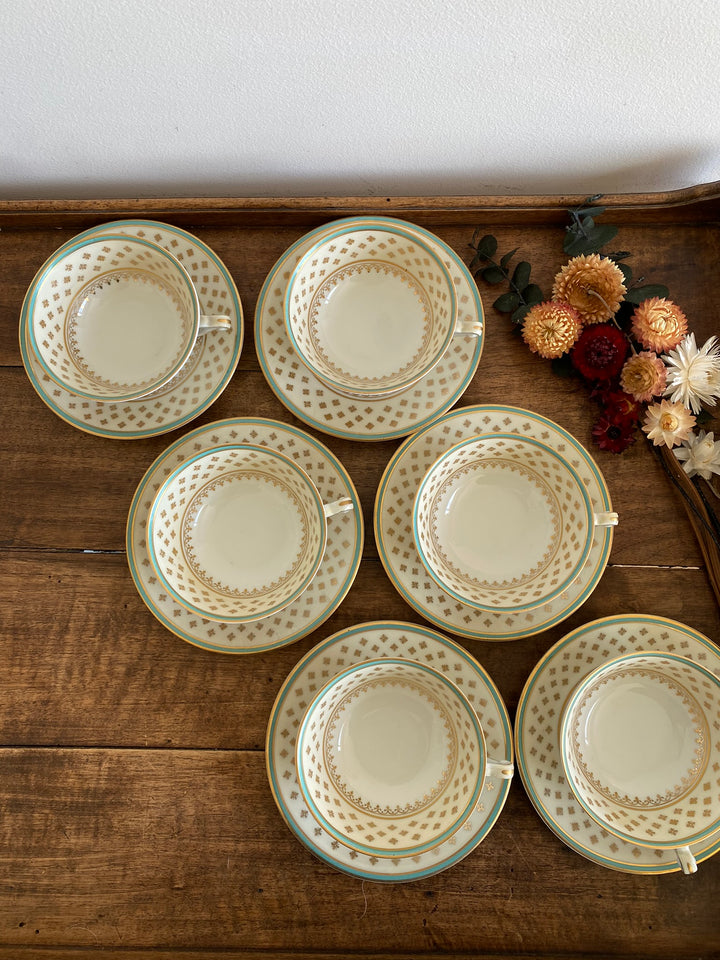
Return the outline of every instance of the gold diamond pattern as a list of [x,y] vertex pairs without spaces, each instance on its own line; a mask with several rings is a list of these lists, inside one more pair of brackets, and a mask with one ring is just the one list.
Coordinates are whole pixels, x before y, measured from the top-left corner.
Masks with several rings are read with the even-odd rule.
[[[124,438],[151,436],[171,431],[195,418],[217,398],[227,384],[238,363],[244,338],[244,328],[241,302],[232,281],[220,268],[222,263],[213,255],[203,252],[201,241],[176,227],[139,222],[117,222],[98,227],[81,236],[99,237],[104,233],[121,233],[149,240],[169,250],[183,265],[196,285],[203,313],[230,316],[232,330],[215,329],[211,336],[199,338],[190,356],[177,375],[160,389],[139,399],[120,403],[100,403],[77,396],[55,382],[45,373],[30,347],[27,316],[28,296],[24,304],[21,317],[21,335],[24,363],[32,384],[40,396],[62,419],[91,434]],[[198,286],[203,277],[207,286]]]
[[[273,267],[257,305],[255,336],[256,347],[266,379],[278,398],[303,421],[321,431],[360,440],[386,439],[403,436],[416,430],[451,406],[466,387],[478,366],[483,344],[482,338],[455,336],[438,364],[415,385],[390,398],[379,400],[354,400],[335,393],[318,379],[298,358],[291,344],[286,330],[283,304],[286,285],[301,256],[324,232],[330,232],[328,227],[284,254]],[[474,282],[464,265],[422,234],[421,239],[440,256],[454,283],[459,310],[458,316],[464,323],[482,321],[473,292]]]
[[[209,424],[189,433],[165,452],[151,467],[139,485],[129,513],[128,552],[131,572],[141,595],[155,616],[174,633],[192,643],[218,651],[241,653],[270,649],[296,641],[327,619],[339,604],[351,586],[359,565],[363,539],[362,515],[357,494],[349,476],[337,459],[323,444],[297,429],[273,420],[238,418]],[[324,502],[332,502],[348,495],[355,501],[355,510],[335,515],[327,520],[327,546],[323,560],[313,580],[298,599],[278,613],[257,621],[234,624],[207,620],[181,606],[164,590],[148,556],[146,536],[149,512],[154,498],[162,483],[189,457],[218,446],[243,443],[268,446],[293,459],[313,480]]]
[[369,623],[342,632],[321,643],[303,658],[280,692],[272,711],[268,728],[267,761],[274,797],[292,830],[309,849],[349,874],[379,880],[406,880],[445,868],[467,855],[482,841],[497,820],[510,788],[510,780],[488,778],[479,803],[462,829],[436,847],[412,857],[387,859],[353,851],[336,840],[318,825],[309,813],[298,785],[294,765],[297,728],[311,697],[333,676],[356,662],[385,656],[415,659],[450,677],[473,705],[485,733],[488,755],[496,759],[512,760],[512,740],[506,734],[508,715],[499,693],[484,669],[457,644],[429,629],[402,623]]
[[606,565],[612,540],[612,528],[598,528],[585,564],[578,575],[558,597],[538,607],[512,613],[480,610],[451,597],[443,591],[425,569],[415,545],[412,524],[414,501],[420,481],[438,457],[460,441],[479,435],[514,433],[540,441],[568,462],[586,489],[594,512],[610,510],[609,494],[600,473],[587,451],[557,425],[539,415],[514,408],[483,406],[465,407],[442,417],[406,441],[389,462],[380,486],[375,507],[375,533],[384,567],[398,590],[413,607],[437,625],[462,635],[494,639],[511,639],[536,633],[566,618],[586,599],[597,583]]
[[[583,811],[565,781],[559,749],[559,728],[564,704],[578,682],[608,659],[633,651],[656,650],[673,653],[691,659],[712,670],[720,670],[720,654],[710,640],[688,627],[659,617],[608,617],[578,628],[548,651],[538,664],[526,684],[518,705],[515,730],[519,769],[528,794],[541,817],[562,840],[592,860],[621,871],[651,873],[673,872],[680,869],[672,850],[636,845],[618,838],[604,830]],[[691,848],[698,861],[714,852],[718,845],[712,838]]]

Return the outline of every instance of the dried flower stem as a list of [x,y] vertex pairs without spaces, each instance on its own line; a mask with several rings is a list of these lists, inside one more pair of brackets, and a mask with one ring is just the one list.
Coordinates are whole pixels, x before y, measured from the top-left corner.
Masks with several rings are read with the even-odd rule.
[[695,486],[680,465],[672,450],[666,445],[652,448],[658,456],[665,471],[681,495],[688,518],[692,526],[705,563],[710,583],[717,602],[720,606],[720,527],[717,520],[699,489]]

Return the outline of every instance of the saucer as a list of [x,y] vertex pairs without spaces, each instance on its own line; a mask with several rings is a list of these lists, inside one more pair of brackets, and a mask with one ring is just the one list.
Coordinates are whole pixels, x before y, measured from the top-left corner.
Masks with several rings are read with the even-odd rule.
[[419,556],[413,533],[413,512],[415,497],[422,479],[438,457],[460,442],[474,436],[515,433],[540,442],[566,460],[585,487],[595,513],[611,511],[610,497],[600,470],[583,446],[560,426],[541,416],[518,408],[496,405],[477,405],[452,411],[406,440],[390,460],[379,486],[374,510],[374,531],[381,560],[394,586],[410,605],[435,625],[459,635],[490,640],[510,640],[538,633],[564,620],[588,598],[597,584],[606,566],[613,537],[613,527],[597,527],[586,561],[579,574],[560,595],[543,605],[515,612],[481,610],[448,595],[427,572]]
[[[258,298],[255,317],[255,342],[260,365],[269,385],[280,401],[300,420],[325,433],[356,440],[384,440],[402,437],[425,426],[454,404],[467,387],[478,366],[484,343],[484,336],[455,336],[441,359],[430,372],[410,387],[389,398],[357,400],[343,396],[322,383],[300,360],[291,345],[285,324],[284,301],[287,283],[300,259],[314,243],[336,228],[360,223],[381,226],[400,222],[391,218],[348,218],[323,225],[300,238],[279,258],[266,279]],[[483,319],[483,308],[476,285],[470,273],[454,251],[431,233],[403,221],[403,227],[421,240],[439,256],[451,277],[455,288],[459,320],[475,324]]]
[[[710,640],[686,625],[657,616],[627,615],[595,620],[573,631],[559,641],[541,658],[526,683],[518,704],[515,725],[519,769],[524,786],[538,813],[552,831],[571,848],[595,863],[623,872],[649,874],[679,872],[681,868],[673,850],[638,846],[608,833],[587,815],[570,790],[564,777],[559,744],[559,731],[563,709],[568,697],[581,680],[607,660],[636,651],[663,651],[693,660],[713,672],[720,668],[720,652]],[[720,830],[709,837],[690,846],[697,863],[715,854],[720,847]]]
[[[295,642],[315,629],[333,613],[350,589],[360,564],[363,542],[363,525],[360,501],[348,473],[334,455],[321,443],[299,429],[277,421],[258,418],[237,418],[207,424],[187,434],[168,447],[152,464],[141,481],[132,500],[127,523],[126,544],[130,572],[142,598],[155,617],[172,633],[196,646],[224,653],[250,653],[268,650]],[[215,446],[250,444],[271,448],[293,459],[313,480],[324,500],[330,502],[346,497],[352,501],[353,509],[333,516],[327,520],[327,543],[322,562],[312,582],[292,604],[266,618],[244,623],[230,623],[207,620],[178,603],[164,588],[151,563],[146,540],[150,510],[156,494],[162,484],[184,461]]]
[[227,269],[213,251],[192,234],[171,225],[145,220],[125,220],[94,227],[74,237],[56,251],[52,256],[82,239],[112,234],[124,234],[153,242],[165,248],[182,264],[195,284],[203,312],[210,314],[224,314],[230,318],[232,330],[214,330],[211,336],[199,338],[188,359],[175,377],[156,391],[138,399],[115,403],[95,401],[77,396],[53,381],[46,375],[29,342],[28,307],[38,278],[45,267],[40,268],[25,297],[20,318],[20,347],[24,366],[33,387],[49,408],[69,424],[93,435],[124,439],[132,439],[153,436],[172,431],[194,419],[218,398],[227,385],[238,364],[243,342],[243,310],[236,287]]
[[478,806],[458,832],[432,849],[412,857],[395,859],[378,858],[346,847],[324,830],[312,816],[304,800],[297,780],[294,760],[297,733],[304,713],[314,695],[342,670],[360,662],[385,657],[416,660],[445,675],[463,692],[474,708],[485,733],[488,755],[512,763],[512,738],[507,710],[493,682],[478,662],[459,645],[432,630],[417,625],[395,621],[378,621],[358,625],[339,632],[317,645],[298,663],[281,688],[270,714],[266,745],[267,772],[274,799],[290,830],[314,855],[337,869],[354,877],[382,882],[402,882],[420,879],[441,872],[463,859],[477,847],[491,830],[503,807],[512,781],[495,776],[487,777]]

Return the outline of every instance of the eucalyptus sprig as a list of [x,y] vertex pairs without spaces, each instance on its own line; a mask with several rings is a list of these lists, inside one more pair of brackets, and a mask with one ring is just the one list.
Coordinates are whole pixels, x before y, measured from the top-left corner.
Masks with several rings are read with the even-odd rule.
[[564,252],[571,257],[596,253],[616,236],[619,228],[607,224],[597,225],[594,218],[605,212],[606,207],[595,205],[603,194],[596,194],[586,199],[584,204],[568,210],[571,223],[567,226],[563,246]]
[[470,246],[475,252],[470,264],[470,269],[476,278],[479,274],[486,283],[494,285],[506,282],[510,289],[495,300],[493,306],[498,312],[511,314],[511,320],[517,324],[521,323],[532,306],[543,301],[542,289],[536,284],[530,282],[532,265],[527,261],[521,260],[509,271],[512,260],[519,248],[515,248],[501,256],[499,260],[495,259],[498,247],[498,243],[495,237],[489,234],[479,236],[481,230],[477,229],[474,234]]
[[[567,210],[571,222],[566,228],[563,249],[565,253],[571,257],[599,253],[618,234],[618,228],[609,224],[597,224],[594,219],[605,213],[606,208],[596,204],[603,194],[596,194],[586,199],[583,205]],[[624,301],[635,306],[652,297],[668,298],[669,292],[666,286],[659,284],[643,284],[644,276],[633,282],[632,269],[625,261],[633,255],[628,250],[600,254],[615,262],[624,275],[627,290]]]

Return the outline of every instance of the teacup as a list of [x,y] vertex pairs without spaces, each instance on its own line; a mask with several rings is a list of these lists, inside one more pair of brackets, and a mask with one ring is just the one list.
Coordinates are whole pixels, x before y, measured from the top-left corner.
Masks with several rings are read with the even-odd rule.
[[472,706],[452,680],[424,664],[409,660],[388,658],[359,662],[339,673],[310,700],[296,738],[296,769],[301,791],[311,813],[329,834],[352,849],[383,858],[409,857],[433,848],[457,832],[474,811],[488,776],[512,778],[513,765],[488,759],[482,727]]
[[313,481],[294,460],[270,448],[243,444],[213,448],[188,459],[163,482],[154,499],[149,513],[148,542],[149,556],[164,587],[181,605],[207,619],[225,622],[247,622],[269,616],[294,601],[312,581],[324,556],[327,536],[327,517],[353,509],[353,501],[346,497],[325,505]]
[[698,867],[689,845],[702,841],[720,828],[720,679],[700,664],[669,652],[643,651],[620,656],[591,671],[573,691],[564,710],[559,734],[565,781],[585,812],[608,832],[632,844],[661,849],[673,849],[684,873],[694,873]]
[[28,311],[30,343],[46,375],[76,395],[98,401],[117,402],[139,398],[162,387],[178,373],[188,359],[199,336],[214,328],[229,329],[232,324],[227,316],[203,316],[194,284],[182,264],[163,247],[144,239],[119,235],[108,235],[81,240],[49,259],[36,280]]
[[459,321],[454,283],[441,259],[422,239],[397,224],[345,226],[324,236],[302,256],[288,282],[284,303],[287,332],[299,359],[325,384],[338,393],[357,399],[374,399],[392,396],[414,384],[438,363],[455,334],[482,335],[481,323]]
[[450,448],[434,462],[419,484],[413,508],[413,533],[419,556],[429,574],[447,594],[480,610],[515,611],[535,608],[559,596],[577,577],[591,550],[595,526],[617,524],[617,513],[596,513],[579,475],[561,455],[536,440],[513,434],[497,434],[470,438]]

